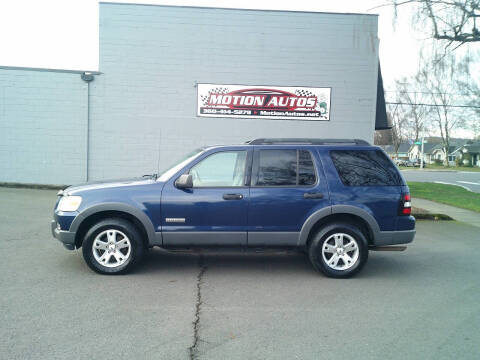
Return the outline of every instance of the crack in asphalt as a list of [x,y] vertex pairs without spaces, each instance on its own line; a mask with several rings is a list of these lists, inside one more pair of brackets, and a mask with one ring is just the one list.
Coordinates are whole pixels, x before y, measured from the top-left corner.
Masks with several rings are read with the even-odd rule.
[[190,359],[193,360],[197,358],[198,354],[197,355],[198,350],[197,348],[199,340],[200,313],[201,313],[202,298],[201,287],[203,283],[203,277],[208,267],[204,263],[204,258],[202,254],[200,254],[199,259],[199,266],[200,270],[197,276],[196,287],[196,295],[195,312],[194,321],[192,322],[193,328],[193,342],[189,349]]

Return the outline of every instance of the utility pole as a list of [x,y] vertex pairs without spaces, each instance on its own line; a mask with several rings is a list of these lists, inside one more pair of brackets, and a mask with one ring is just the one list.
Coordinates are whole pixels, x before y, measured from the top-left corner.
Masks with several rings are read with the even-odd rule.
[[422,169],[423,171],[424,165],[424,136],[422,136],[421,147],[421,160],[420,169]]

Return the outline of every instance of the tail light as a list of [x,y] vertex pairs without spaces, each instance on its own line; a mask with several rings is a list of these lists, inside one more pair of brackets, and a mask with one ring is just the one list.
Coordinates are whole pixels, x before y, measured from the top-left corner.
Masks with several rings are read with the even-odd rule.
[[403,215],[403,216],[412,214],[411,213],[411,198],[410,194],[403,194],[401,199],[399,215]]

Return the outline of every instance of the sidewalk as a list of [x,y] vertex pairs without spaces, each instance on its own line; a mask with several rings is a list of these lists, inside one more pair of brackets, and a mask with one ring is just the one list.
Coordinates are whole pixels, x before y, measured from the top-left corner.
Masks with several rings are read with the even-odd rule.
[[456,220],[462,222],[467,223],[474,226],[480,227],[480,213],[475,212],[455,207],[434,202],[427,200],[416,198],[412,199],[412,205],[419,208],[426,210],[433,213],[439,213],[447,215]]

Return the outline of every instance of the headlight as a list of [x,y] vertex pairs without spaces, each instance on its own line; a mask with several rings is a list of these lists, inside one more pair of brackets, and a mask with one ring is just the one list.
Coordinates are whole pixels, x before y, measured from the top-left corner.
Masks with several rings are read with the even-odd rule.
[[60,211],[70,212],[75,211],[78,209],[81,203],[82,199],[80,196],[63,196],[60,201],[57,208]]

